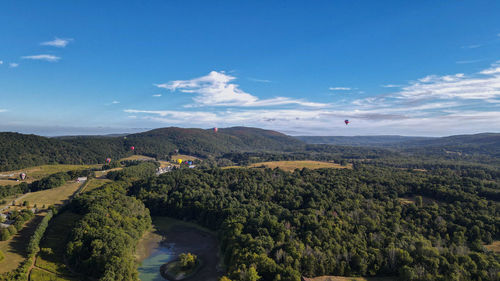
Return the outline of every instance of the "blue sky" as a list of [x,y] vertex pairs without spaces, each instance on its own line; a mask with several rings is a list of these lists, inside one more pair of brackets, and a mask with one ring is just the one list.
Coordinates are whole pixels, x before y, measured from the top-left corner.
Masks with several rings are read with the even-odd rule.
[[[294,135],[366,135],[389,134],[439,136],[456,134],[500,131],[500,0],[421,1],[62,1],[0,1],[0,131],[14,131],[47,135],[133,132],[151,128],[172,126],[208,128],[212,127],[251,126],[272,129]],[[352,122],[346,127],[343,120],[348,119]]]

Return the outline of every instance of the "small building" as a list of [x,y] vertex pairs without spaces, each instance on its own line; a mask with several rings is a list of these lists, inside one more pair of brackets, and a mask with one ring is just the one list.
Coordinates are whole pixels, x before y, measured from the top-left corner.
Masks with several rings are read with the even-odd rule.
[[87,177],[78,177],[76,181],[76,182],[81,183],[79,182],[83,182],[87,180]]

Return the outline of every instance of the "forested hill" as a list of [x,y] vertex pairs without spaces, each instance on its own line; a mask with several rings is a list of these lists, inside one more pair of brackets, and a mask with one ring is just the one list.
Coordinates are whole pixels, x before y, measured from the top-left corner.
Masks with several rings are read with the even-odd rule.
[[326,144],[337,145],[360,146],[392,146],[398,144],[415,141],[430,140],[435,138],[421,137],[413,137],[394,135],[380,135],[376,136],[296,136],[296,138],[300,140],[309,144]]
[[0,133],[0,171],[21,169],[21,168],[46,164],[65,163],[63,164],[103,163],[107,157],[113,157],[118,158],[126,155],[127,151],[119,139],[98,137],[89,138],[85,137],[72,138],[71,141],[65,141],[60,139],[43,137],[35,135],[28,135],[16,133]]
[[481,155],[495,158],[500,156],[500,133],[481,133],[483,134],[463,135],[458,135],[446,137],[431,138],[423,137],[387,136],[354,136],[350,137],[342,136],[298,136],[297,138],[307,143],[316,144],[327,144],[351,146],[369,146],[391,148],[396,149],[401,152],[406,152],[414,154],[452,157],[457,156],[462,158],[464,157]]
[[186,129],[173,127],[157,129],[142,133],[134,134],[127,136],[127,142],[136,147],[137,153],[153,156],[163,157],[168,154],[177,149],[182,153],[205,157],[209,155],[215,155],[235,151],[241,152],[248,151],[282,151],[299,146],[301,147],[304,143],[294,138],[278,132],[255,128],[239,127],[220,129],[216,133],[212,130],[196,129]]
[[273,151],[277,152],[292,148],[302,147],[303,143],[289,136],[273,131],[254,128],[238,127],[221,129],[217,132],[203,129],[187,129],[170,127],[152,130],[146,132],[117,137],[103,136],[86,136],[51,138],[15,133],[0,133],[0,171],[13,170],[36,165],[57,163],[74,164],[84,164],[103,163],[107,157],[116,159],[133,154],[129,147],[134,146],[136,154],[142,154],[165,159],[176,151],[182,153],[205,157],[231,152],[258,152]]

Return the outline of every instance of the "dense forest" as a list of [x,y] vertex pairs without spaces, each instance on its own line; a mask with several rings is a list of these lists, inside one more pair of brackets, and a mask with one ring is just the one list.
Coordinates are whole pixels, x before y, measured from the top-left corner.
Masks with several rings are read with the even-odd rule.
[[[464,160],[471,162],[500,164],[500,134],[483,134],[437,138],[415,138],[392,136],[354,137],[292,137],[273,131],[243,127],[223,128],[215,132],[211,130],[168,127],[125,136],[84,136],[51,138],[13,133],[0,133],[0,171],[12,170],[44,164],[85,164],[104,163],[107,158],[117,159],[135,154],[147,155],[159,159],[168,159],[172,154],[179,153],[192,155],[207,159],[226,159],[223,155],[247,153],[271,153],[296,157],[333,160],[342,158],[355,159],[398,157],[445,159],[456,161]],[[335,138],[334,144],[307,144],[299,139],[308,141],[318,139]],[[218,161],[224,166],[225,161]],[[135,151],[129,149],[134,145]],[[355,145],[365,145],[361,147]]]
[[138,280],[134,254],[135,246],[142,235],[151,225],[151,219],[149,213],[142,202],[132,197],[126,196],[127,182],[114,182],[91,192],[78,197],[73,201],[70,207],[73,212],[83,215],[82,219],[76,224],[70,235],[66,253],[70,265],[76,270],[83,273],[87,276],[107,281],[121,281]]
[[[137,280],[137,266],[133,257],[135,246],[142,235],[151,225],[151,215],[168,216],[197,223],[216,231],[221,244],[227,280],[276,280],[298,281],[302,276],[311,277],[323,275],[358,276],[386,276],[407,280],[500,280],[500,255],[486,249],[484,245],[500,240],[500,134],[484,134],[430,139],[389,137],[384,145],[378,144],[385,139],[367,139],[372,145],[356,146],[324,144],[306,144],[299,140],[276,132],[252,128],[236,127],[218,130],[165,128],[132,135],[111,137],[76,137],[48,138],[10,133],[0,133],[0,170],[10,170],[22,167],[50,163],[103,163],[108,156],[114,159],[106,168],[123,166],[121,170],[110,171],[107,176],[112,182],[75,198],[67,207],[81,216],[65,243],[65,259],[72,270],[94,279],[107,280]],[[312,160],[335,162],[353,169],[304,169],[290,172],[260,168],[219,168],[236,165],[242,167],[259,161]],[[53,174],[32,183],[0,187],[0,198],[14,194],[53,188],[76,176],[94,174],[90,169]],[[181,167],[159,176],[153,176],[159,165],[157,161],[116,161],[133,153],[166,160],[176,152],[198,156],[195,169]],[[1,234],[6,237],[15,233],[12,227]],[[19,216],[19,226],[26,220]]]
[[[500,275],[500,257],[484,249],[483,245],[500,238],[500,212],[497,194],[500,187],[497,174],[487,170],[455,171],[447,169],[440,169],[427,173],[388,168],[359,166],[353,170],[304,170],[287,173],[277,169],[179,170],[168,174],[134,183],[129,193],[144,201],[153,215],[165,215],[196,222],[219,231],[229,277],[233,280],[241,280],[242,273],[254,267],[263,280],[300,280],[300,276],[338,275],[355,276],[399,276],[401,280],[496,280]],[[413,198],[414,203],[408,203],[408,198]]]

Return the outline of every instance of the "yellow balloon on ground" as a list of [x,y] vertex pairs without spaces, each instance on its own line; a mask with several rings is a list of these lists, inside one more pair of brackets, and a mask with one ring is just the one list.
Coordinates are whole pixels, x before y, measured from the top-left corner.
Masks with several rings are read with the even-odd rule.
[[177,159],[177,163],[180,164],[183,162],[182,159]]

